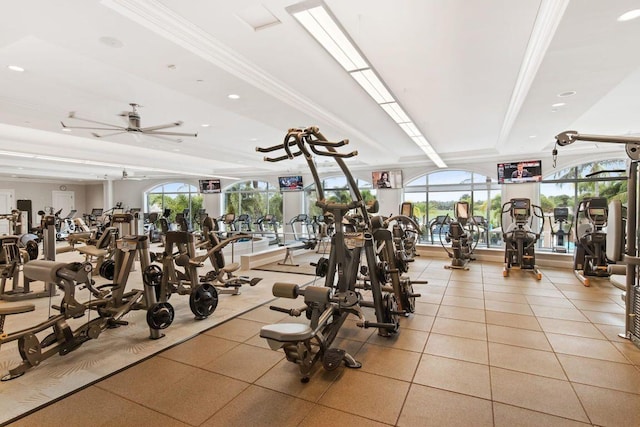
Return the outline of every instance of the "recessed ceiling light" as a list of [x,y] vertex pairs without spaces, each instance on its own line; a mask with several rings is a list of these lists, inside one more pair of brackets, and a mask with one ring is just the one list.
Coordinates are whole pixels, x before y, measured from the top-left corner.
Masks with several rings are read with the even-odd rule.
[[61,130],[65,132],[71,132],[72,130],[68,128],[62,128]]
[[258,138],[251,138],[250,141],[255,142],[259,140]]
[[555,112],[559,111],[555,108],[551,109],[551,112]]
[[178,148],[173,149],[174,152],[178,152],[182,151]]
[[123,42],[116,38],[107,36],[99,37],[99,41],[103,44],[109,47],[114,48],[121,48],[125,45],[124,44]]
[[572,96],[576,94],[576,91],[568,91],[560,93],[556,96],[561,97],[567,97]]
[[533,139],[537,137],[537,135],[530,135],[529,138]]
[[617,18],[617,21],[622,22],[624,22],[632,20],[636,18],[640,17],[640,9],[637,9],[626,12]]
[[9,65],[6,67],[10,70],[18,72],[24,72],[25,70],[24,68],[16,65]]
[[235,100],[240,98],[240,96],[236,94],[229,94],[228,97],[229,99],[233,99]]
[[566,103],[561,102],[559,103],[552,104],[552,107],[561,107],[566,105]]
[[204,128],[209,127],[210,127],[210,124],[201,124],[201,127],[206,127]]

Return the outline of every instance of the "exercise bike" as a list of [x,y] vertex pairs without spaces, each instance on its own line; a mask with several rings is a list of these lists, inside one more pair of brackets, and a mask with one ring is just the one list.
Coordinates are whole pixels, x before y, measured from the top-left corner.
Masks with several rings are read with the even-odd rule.
[[[564,223],[568,222],[569,210],[567,207],[556,207],[553,211],[553,220],[550,224],[552,237],[555,239],[555,244],[552,250],[558,253],[566,253],[569,241],[568,238],[570,236],[572,225],[570,225],[568,231],[565,230]],[[552,226],[557,223],[557,230]]]
[[609,273],[607,268],[608,262],[606,255],[606,233],[604,229],[607,224],[607,218],[608,212],[607,199],[602,197],[584,198],[577,206],[575,218],[576,223],[575,230],[575,237],[576,245],[574,253],[574,272],[576,276],[585,286],[589,286],[590,282],[588,276],[599,277],[608,277]]
[[[504,278],[508,276],[511,268],[516,268],[533,272],[537,280],[541,280],[542,274],[535,262],[535,245],[539,238],[542,232],[544,224],[544,218],[542,208],[536,205],[532,205],[529,198],[513,198],[508,202],[504,203],[501,210],[501,226],[505,248],[505,261],[503,273]],[[534,216],[540,220],[540,228],[538,232],[533,232],[532,229]],[[507,213],[513,222],[505,229],[504,217]]]

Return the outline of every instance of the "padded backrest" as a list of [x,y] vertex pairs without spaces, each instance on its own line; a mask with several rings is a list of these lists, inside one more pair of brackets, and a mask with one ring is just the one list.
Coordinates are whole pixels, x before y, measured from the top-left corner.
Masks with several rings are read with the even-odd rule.
[[618,200],[612,200],[608,206],[608,211],[606,241],[606,257],[610,260],[616,262],[622,260],[622,256],[624,252],[625,242],[625,234],[626,232],[624,224],[622,203]]

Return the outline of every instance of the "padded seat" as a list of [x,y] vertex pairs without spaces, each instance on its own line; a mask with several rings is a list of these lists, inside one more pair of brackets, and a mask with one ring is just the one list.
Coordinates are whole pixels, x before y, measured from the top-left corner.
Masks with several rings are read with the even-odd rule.
[[58,270],[68,265],[68,263],[59,262],[47,260],[34,260],[24,264],[23,269],[24,276],[35,281],[41,281],[47,283],[57,283],[59,279],[56,274]]
[[23,305],[0,306],[0,316],[15,314],[23,313],[27,312],[34,311],[35,307],[33,304],[27,304]]
[[88,245],[80,247],[77,248],[78,252],[79,252],[85,255],[96,257],[104,257],[109,253],[108,250],[103,249],[99,249],[95,246],[91,245]]
[[274,340],[280,342],[295,342],[307,340],[313,337],[313,330],[307,325],[299,323],[278,323],[280,324],[275,324],[263,326],[260,331],[260,336],[268,340]]
[[227,264],[221,269],[226,273],[231,273],[239,269],[240,268],[240,264],[238,263],[229,263],[231,264]]

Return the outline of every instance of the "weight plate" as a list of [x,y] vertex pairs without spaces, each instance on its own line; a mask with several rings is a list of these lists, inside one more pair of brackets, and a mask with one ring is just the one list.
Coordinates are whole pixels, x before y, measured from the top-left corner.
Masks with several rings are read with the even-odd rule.
[[38,258],[39,250],[38,244],[35,240],[31,240],[26,243],[26,250],[30,260],[34,260]]
[[196,317],[196,319],[204,319],[214,312],[218,303],[218,293],[214,286],[208,283],[206,283],[199,286],[190,294],[189,303],[191,310]]
[[165,329],[171,325],[174,319],[175,311],[171,304],[167,302],[163,302],[161,303],[157,303],[151,306],[147,311],[146,319],[148,326],[152,329],[156,330]]
[[27,333],[19,339],[18,344],[19,352],[23,360],[25,360],[32,366],[36,366],[40,363],[41,359],[41,347],[40,343],[38,339],[35,335],[31,333]]

